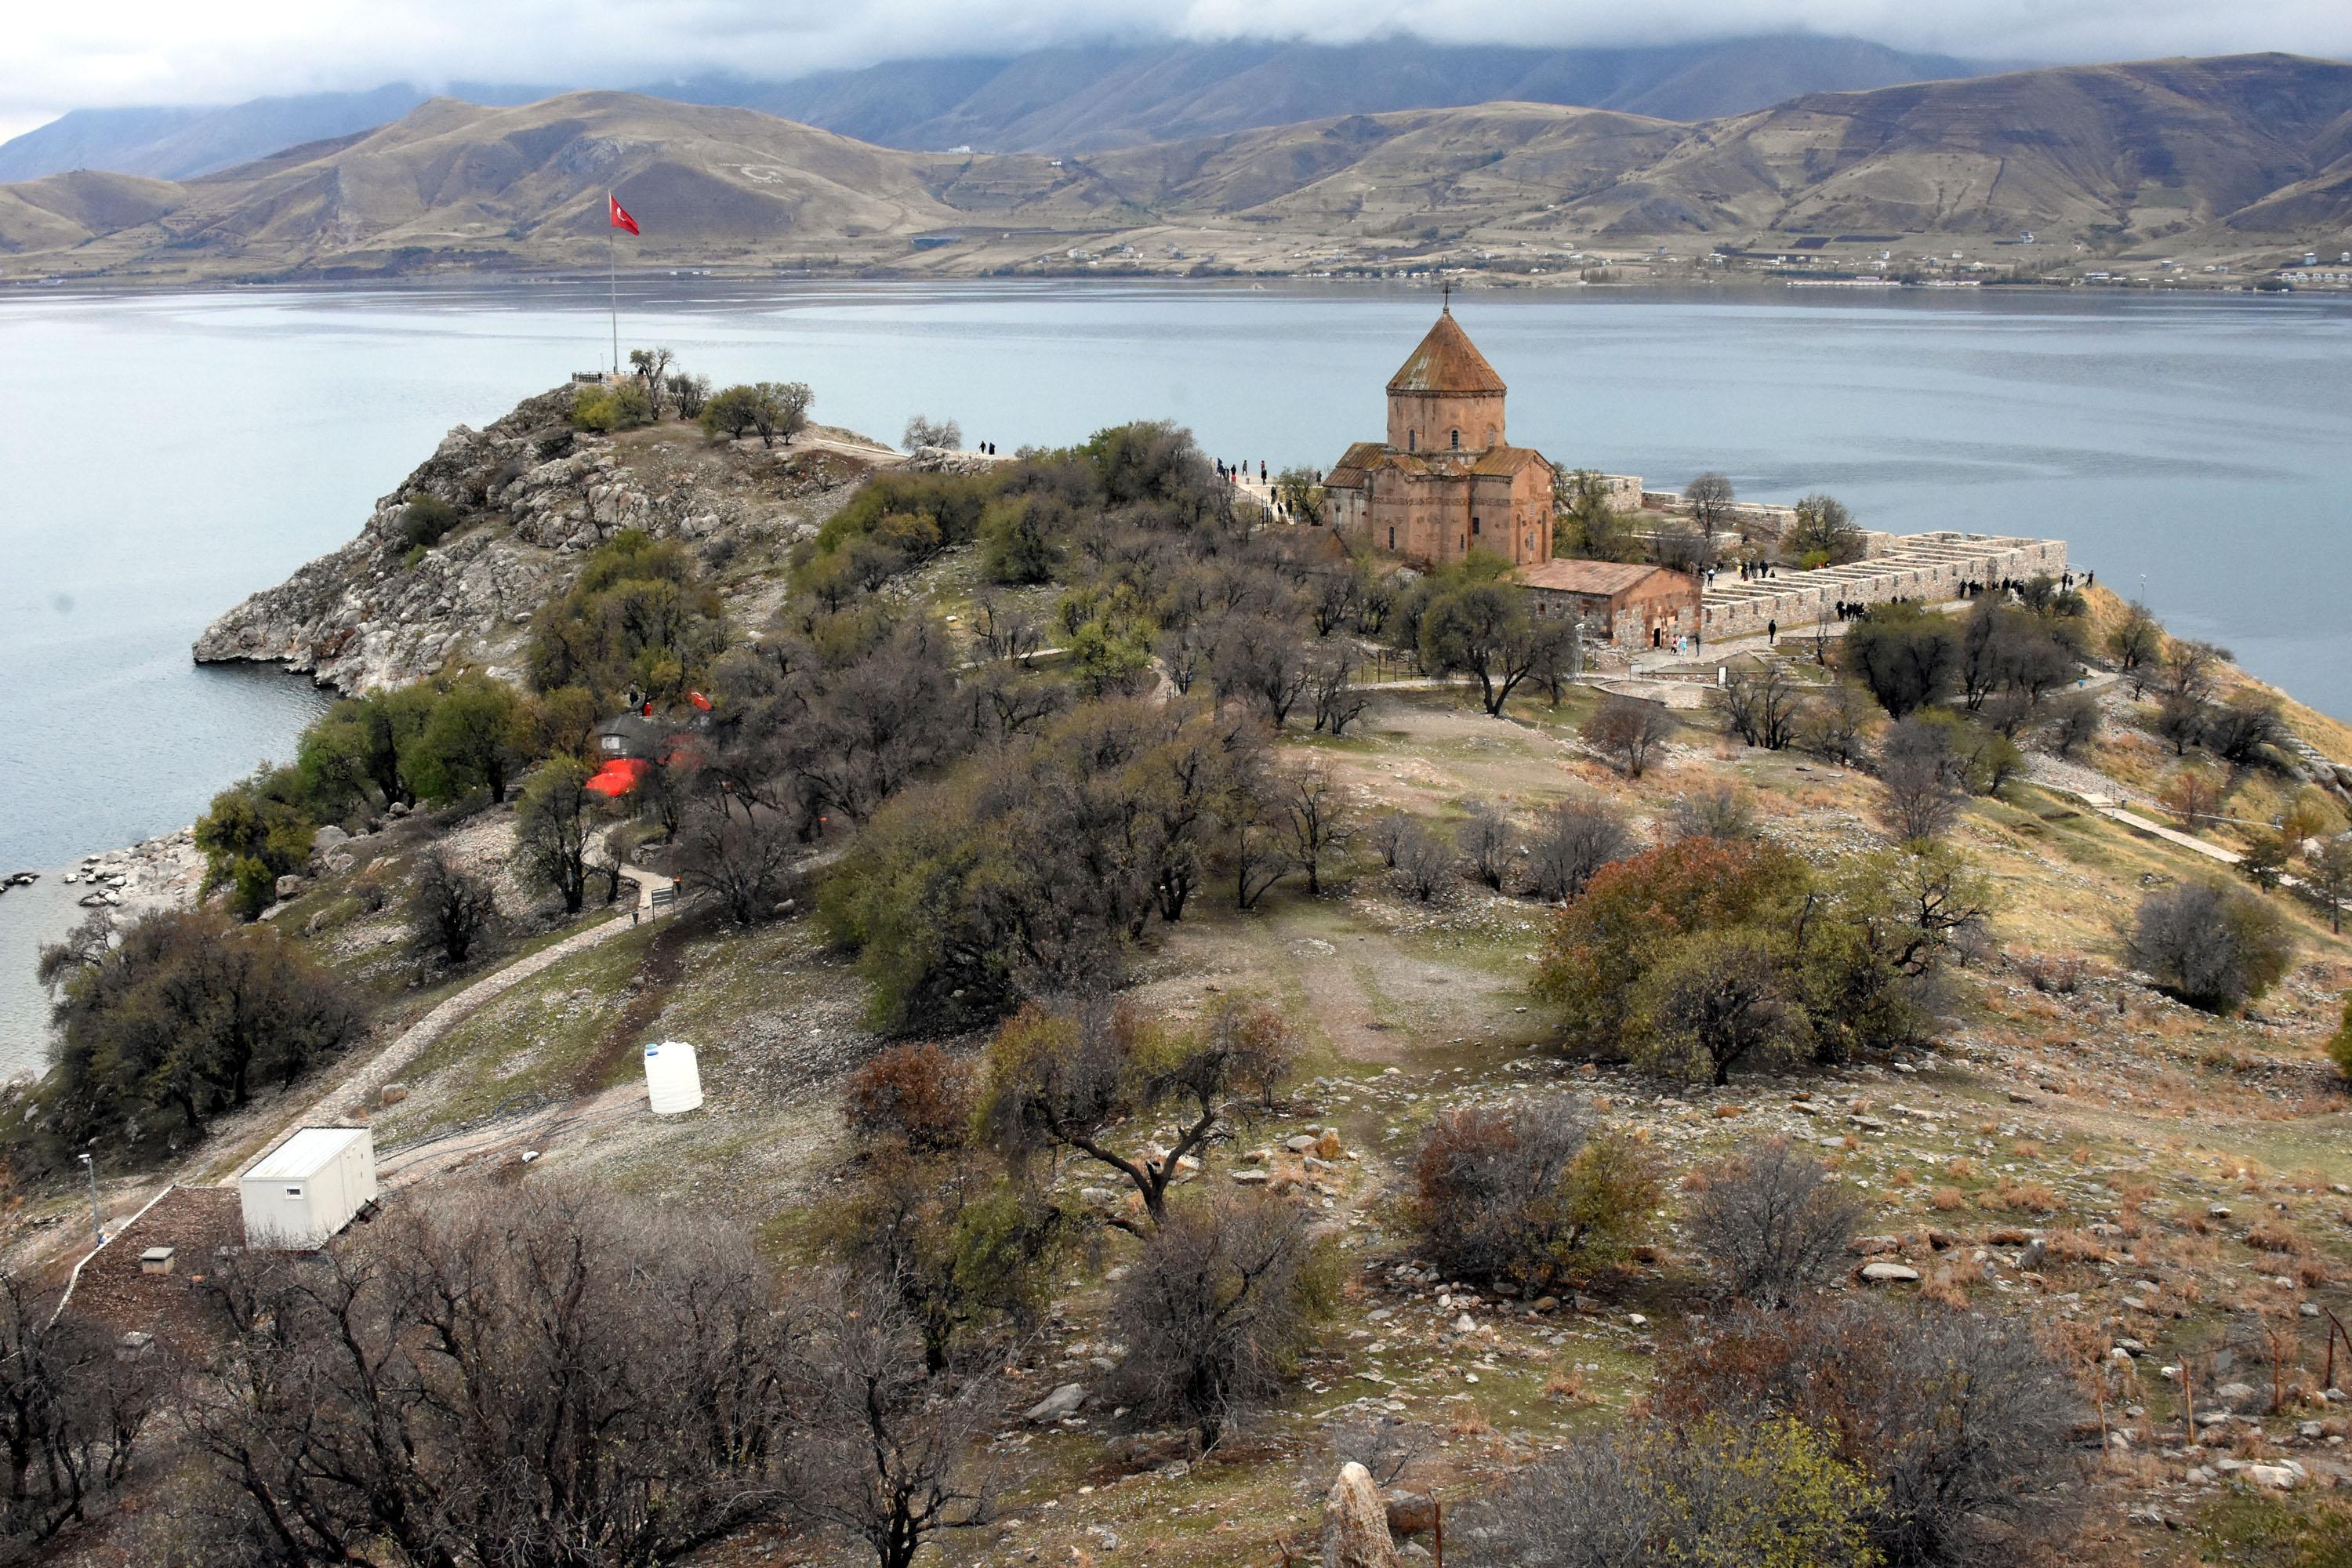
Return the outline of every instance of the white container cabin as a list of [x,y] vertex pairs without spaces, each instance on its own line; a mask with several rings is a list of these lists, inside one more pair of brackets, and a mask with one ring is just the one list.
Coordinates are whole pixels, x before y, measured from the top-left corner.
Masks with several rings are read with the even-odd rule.
[[372,1134],[365,1127],[305,1127],[267,1154],[239,1178],[246,1242],[251,1247],[284,1250],[312,1250],[343,1229],[360,1211],[378,1196]]

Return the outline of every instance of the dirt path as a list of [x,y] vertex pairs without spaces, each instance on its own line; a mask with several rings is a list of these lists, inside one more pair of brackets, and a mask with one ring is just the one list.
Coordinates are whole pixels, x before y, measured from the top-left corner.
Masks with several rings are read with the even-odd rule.
[[[374,1098],[453,1028],[502,994],[571,957],[633,931],[640,921],[665,919],[678,907],[666,897],[657,904],[656,894],[674,896],[674,879],[640,868],[624,867],[622,875],[637,889],[636,905],[629,920],[616,918],[574,934],[481,977],[438,1005],[373,1058],[285,1119],[262,1152],[300,1127],[357,1120]],[[219,1179],[219,1185],[234,1185],[238,1174],[235,1170]]]

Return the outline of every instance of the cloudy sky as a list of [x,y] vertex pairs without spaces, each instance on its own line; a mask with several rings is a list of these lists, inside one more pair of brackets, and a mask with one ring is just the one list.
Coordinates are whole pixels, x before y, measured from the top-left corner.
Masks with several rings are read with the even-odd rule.
[[2271,49],[2352,57],[2352,5],[2344,0],[116,0],[115,4],[23,5],[5,26],[10,68],[0,79],[0,139],[75,107],[231,102],[256,96],[466,79],[616,87],[708,70],[780,78],[909,54],[1003,53],[1069,39],[1151,34],[1202,38],[1255,36],[1341,42],[1400,31],[1459,43],[1631,44],[1799,29],[1966,56],[2068,61]]

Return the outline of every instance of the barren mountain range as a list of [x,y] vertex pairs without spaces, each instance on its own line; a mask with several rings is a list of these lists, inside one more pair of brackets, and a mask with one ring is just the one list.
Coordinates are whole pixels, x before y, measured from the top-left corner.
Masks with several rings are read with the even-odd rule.
[[[724,76],[635,85],[637,91],[682,102],[753,109],[885,146],[928,152],[964,145],[984,152],[1081,153],[1348,114],[1516,100],[1600,107],[1690,121],[1752,110],[1804,93],[1978,74],[1990,67],[1946,57],[1906,53],[1856,38],[1783,35],[1642,47],[1546,48],[1381,41],[1345,46],[1252,40],[1072,45],[1003,57],[909,58],[778,81]],[[87,169],[189,180],[289,147],[386,124],[434,96],[405,82],[366,90],[269,97],[226,106],[78,110],[0,145],[0,184]],[[520,105],[588,84],[551,82],[533,89],[507,84],[452,83],[444,94],[481,104]]]
[[573,93],[513,108],[432,100],[393,123],[184,183],[78,173],[0,188],[0,243],[9,273],[101,274],[127,281],[388,273],[433,267],[562,268],[603,262],[604,192],[617,192],[645,232],[623,242],[633,264],[734,268],[810,265],[970,273],[1088,261],[1180,270],[1206,262],[1263,271],[1316,271],[1428,257],[1542,257],[1587,247],[1786,245],[1803,236],[2073,239],[2216,251],[2341,240],[2352,227],[2352,65],[2266,55],[2048,69],[1800,97],[1768,109],[1693,123],[1604,110],[1511,101],[1323,119],[1070,156],[901,152],[749,110],[610,92]]

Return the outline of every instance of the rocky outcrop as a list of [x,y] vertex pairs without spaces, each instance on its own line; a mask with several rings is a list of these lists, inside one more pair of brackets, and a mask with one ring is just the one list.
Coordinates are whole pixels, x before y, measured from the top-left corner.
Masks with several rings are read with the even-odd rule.
[[[512,674],[530,616],[545,599],[568,585],[589,549],[625,527],[698,541],[725,530],[738,517],[735,503],[684,479],[646,487],[618,459],[609,441],[574,437],[564,417],[572,393],[561,388],[530,399],[482,431],[460,426],[396,489],[378,501],[359,536],[334,552],[306,564],[284,584],[255,595],[208,626],[193,649],[197,662],[277,661],[349,693],[396,685],[433,673],[455,658]],[[421,548],[409,537],[410,507],[426,496],[447,505],[456,514],[441,540]]]

